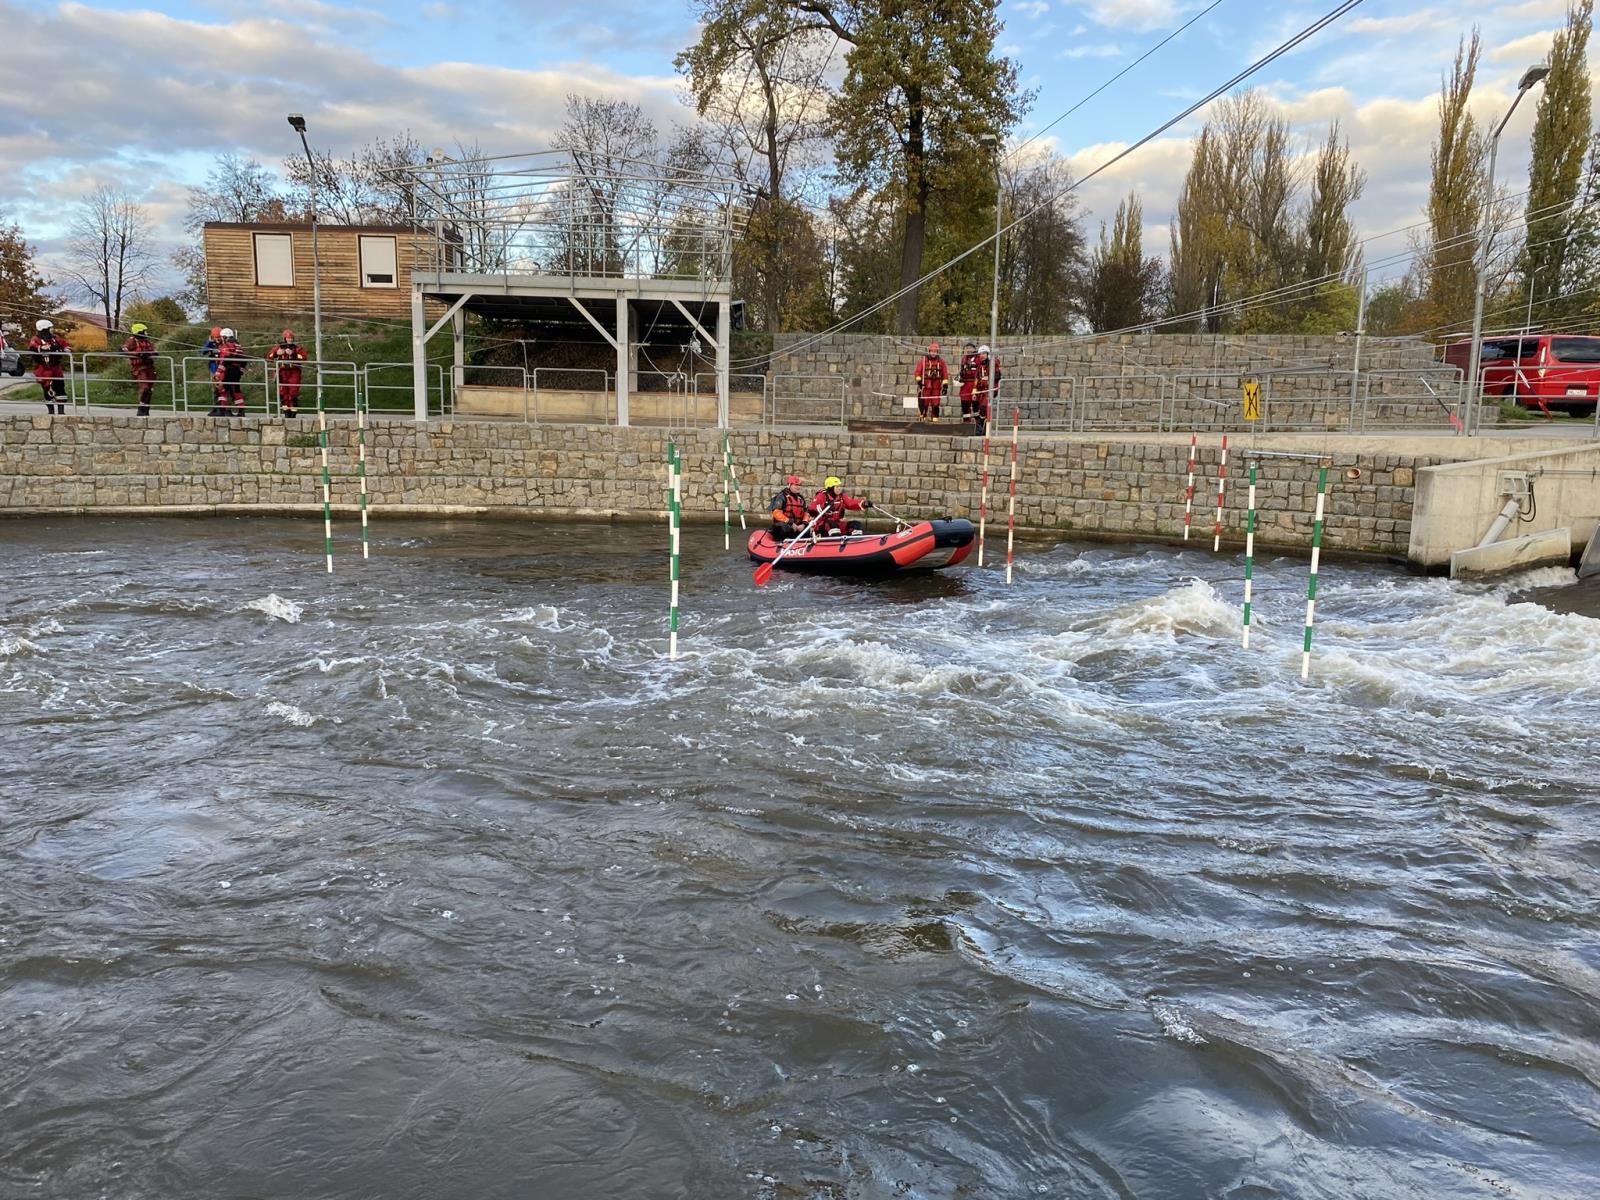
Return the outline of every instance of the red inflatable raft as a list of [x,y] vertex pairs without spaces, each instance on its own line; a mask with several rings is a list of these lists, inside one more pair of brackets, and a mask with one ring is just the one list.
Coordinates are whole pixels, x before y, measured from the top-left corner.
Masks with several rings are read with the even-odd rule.
[[918,522],[888,534],[870,533],[839,537],[806,538],[793,545],[778,561],[778,554],[787,543],[777,543],[768,529],[752,533],[747,544],[751,559],[759,563],[775,562],[778,569],[842,575],[871,575],[935,569],[957,565],[969,556],[977,542],[974,524],[964,518]]

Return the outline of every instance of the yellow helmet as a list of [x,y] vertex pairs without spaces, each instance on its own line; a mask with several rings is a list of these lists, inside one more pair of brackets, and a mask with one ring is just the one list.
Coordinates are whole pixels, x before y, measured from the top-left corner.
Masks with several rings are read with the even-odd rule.
[[842,486],[842,481],[839,477],[833,476],[826,477],[824,487],[830,489]]
[[148,326],[142,322],[136,322],[132,324],[130,332],[135,335],[146,333]]

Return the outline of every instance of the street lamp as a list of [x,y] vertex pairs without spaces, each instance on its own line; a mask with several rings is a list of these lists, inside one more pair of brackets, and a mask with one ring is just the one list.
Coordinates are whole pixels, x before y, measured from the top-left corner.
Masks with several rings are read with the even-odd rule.
[[1496,162],[1499,139],[1521,100],[1530,90],[1550,73],[1549,66],[1537,65],[1527,69],[1519,81],[1517,94],[1492,136],[1484,203],[1484,216],[1477,259],[1472,336],[1467,383],[1472,389],[1474,427],[1477,412],[1482,396],[1480,379],[1482,326],[1487,263],[1493,216]]
[[320,291],[320,263],[318,249],[316,166],[306,136],[306,123],[302,114],[292,113],[286,118],[292,129],[299,134],[307,158],[309,171],[309,189],[313,260],[314,349],[317,368],[316,394],[319,410],[322,405],[322,377],[321,368],[323,357]]
[[1003,198],[1000,167],[1001,163],[999,152],[1000,146],[999,138],[994,134],[985,134],[979,137],[980,144],[993,153],[996,183],[996,212],[994,258],[992,282],[991,316],[989,345],[992,355],[997,355],[998,327],[998,285],[999,281]]

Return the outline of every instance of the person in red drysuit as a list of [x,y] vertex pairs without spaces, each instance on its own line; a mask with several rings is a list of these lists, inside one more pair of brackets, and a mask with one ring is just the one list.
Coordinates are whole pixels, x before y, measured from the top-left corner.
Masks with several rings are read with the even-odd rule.
[[813,515],[821,514],[814,527],[815,532],[823,536],[845,536],[862,533],[864,529],[863,523],[857,521],[845,522],[842,515],[847,512],[860,512],[872,507],[871,502],[863,498],[851,497],[844,492],[840,478],[830,476],[825,481],[824,489],[817,493],[808,510]]
[[240,383],[247,365],[245,352],[238,342],[233,330],[225,327],[220,331],[221,337],[217,350],[216,377],[218,384],[218,415],[225,415],[243,416],[245,408],[245,399]]
[[282,340],[267,353],[267,360],[276,365],[281,413],[286,419],[298,416],[298,399],[302,384],[302,369],[300,365],[308,359],[307,351],[296,342],[293,331],[286,328],[282,334]]
[[129,358],[130,372],[137,386],[137,416],[149,416],[152,396],[156,378],[155,356],[157,349],[147,333],[147,325],[142,322],[134,322],[131,327],[131,335],[123,345],[122,350]]
[[949,390],[950,376],[948,366],[940,354],[940,345],[936,342],[931,342],[925,355],[918,360],[914,374],[917,390],[919,416],[938,420],[942,400]]
[[810,514],[801,490],[804,480],[796,474],[787,478],[785,488],[775,495],[769,504],[773,538],[779,541],[791,539],[799,535],[809,522]]
[[48,414],[65,415],[65,393],[63,385],[71,346],[54,331],[53,323],[47,319],[36,321],[36,335],[28,342],[28,350],[34,357],[32,371],[42,390]]
[[977,374],[974,389],[975,415],[980,435],[984,432],[990,420],[991,403],[1002,377],[1002,372],[998,358],[992,354],[989,345],[979,346],[976,366]]
[[958,367],[959,395],[962,419],[969,420],[975,415],[977,405],[975,394],[978,378],[978,369],[979,357],[976,344],[969,341],[966,345]]

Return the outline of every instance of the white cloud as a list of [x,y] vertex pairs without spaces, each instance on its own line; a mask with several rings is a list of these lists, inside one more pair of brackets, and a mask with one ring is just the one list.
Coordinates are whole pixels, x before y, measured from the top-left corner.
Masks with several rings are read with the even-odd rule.
[[1122,56],[1125,52],[1120,45],[1105,43],[1107,44],[1083,44],[1071,46],[1058,53],[1057,58],[1072,60],[1090,58],[1113,58]]
[[1496,46],[1489,50],[1487,57],[1490,62],[1515,64],[1521,68],[1545,61],[1549,55],[1555,34],[1555,30],[1546,30],[1527,35]]
[[1087,0],[1083,7],[1092,20],[1103,26],[1141,31],[1148,31],[1175,25],[1180,10],[1175,0]]
[[1050,5],[1044,0],[1021,0],[1010,7],[1031,19],[1038,19],[1050,11]]

